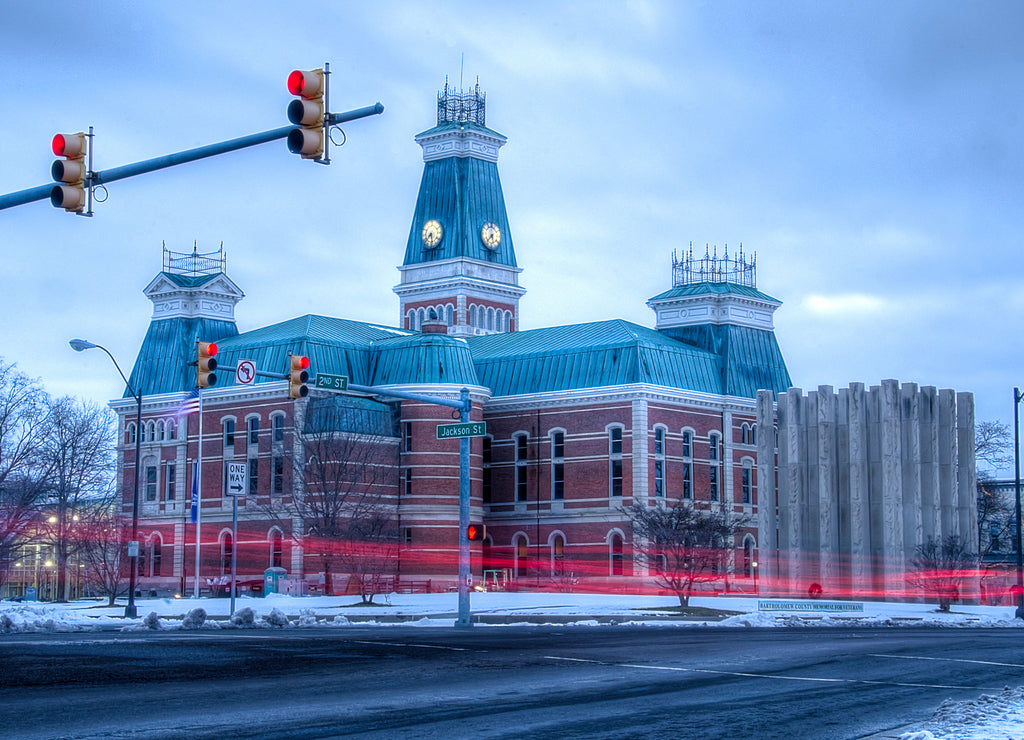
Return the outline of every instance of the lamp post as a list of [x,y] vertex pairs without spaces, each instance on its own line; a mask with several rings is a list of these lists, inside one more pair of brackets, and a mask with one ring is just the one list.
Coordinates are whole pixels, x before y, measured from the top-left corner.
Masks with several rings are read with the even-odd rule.
[[754,587],[755,595],[759,595],[758,584],[758,561],[754,560],[752,563],[753,583]]
[[128,603],[124,613],[124,618],[137,618],[137,608],[135,604],[135,590],[139,551],[138,532],[139,488],[141,457],[142,416],[142,395],[133,388],[114,357],[105,347],[80,339],[74,339],[69,341],[70,346],[77,352],[97,348],[102,350],[110,359],[126,384],[126,388],[136,401],[137,409],[137,420],[135,436],[135,467],[132,524],[132,540],[129,546],[131,567],[130,566]]
[[1021,515],[1020,445],[1019,434],[1019,405],[1024,396],[1016,386],[1013,390],[1014,396],[1014,453],[1015,475],[1015,525],[1014,530],[1016,554],[1016,618],[1024,620],[1024,562],[1022,550]]

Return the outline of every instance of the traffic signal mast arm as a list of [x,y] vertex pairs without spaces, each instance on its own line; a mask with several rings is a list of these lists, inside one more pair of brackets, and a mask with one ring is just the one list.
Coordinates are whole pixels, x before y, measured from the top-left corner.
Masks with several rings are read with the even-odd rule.
[[[275,129],[155,158],[102,171],[87,173],[85,185],[91,187],[139,175],[285,138],[298,127],[290,125]],[[50,198],[54,186],[49,184],[0,196],[0,210]],[[373,105],[340,113],[326,114],[325,120],[332,125],[381,114],[385,107],[379,102]]]

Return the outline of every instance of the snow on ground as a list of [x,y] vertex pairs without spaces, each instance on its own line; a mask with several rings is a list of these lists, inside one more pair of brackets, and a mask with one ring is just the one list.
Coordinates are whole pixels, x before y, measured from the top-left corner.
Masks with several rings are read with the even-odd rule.
[[[323,628],[352,628],[401,624],[422,627],[452,627],[458,612],[457,593],[437,594],[394,594],[377,597],[373,606],[360,606],[356,597],[297,597],[273,594],[264,598],[238,597],[234,614],[230,614],[230,599],[136,599],[138,619],[123,619],[124,604],[108,608],[104,602],[82,601],[66,604],[0,602],[0,633],[225,629],[276,629],[303,626]],[[915,626],[1024,628],[1024,620],[1014,619],[1014,607],[955,605],[950,613],[938,613],[931,604],[863,602],[863,612],[819,612],[823,602],[786,600],[787,610],[760,611],[757,597],[692,597],[691,606],[736,613],[721,619],[681,618],[671,608],[679,606],[676,597],[608,594],[487,592],[471,594],[473,616],[490,619],[494,623],[545,623],[545,618],[582,627],[601,623],[648,624],[671,628],[710,626],[725,628],[802,626],[850,627],[863,626]],[[922,728],[900,734],[901,740],[1024,740],[1024,686],[962,702],[946,702]]]

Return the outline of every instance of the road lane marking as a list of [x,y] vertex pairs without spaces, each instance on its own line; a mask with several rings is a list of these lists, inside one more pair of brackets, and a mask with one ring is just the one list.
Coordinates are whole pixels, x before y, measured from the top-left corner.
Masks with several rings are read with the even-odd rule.
[[681,667],[675,666],[663,666],[646,664],[614,663],[596,660],[556,656],[545,656],[545,660],[586,663],[610,667],[707,674],[751,678],[823,683],[837,683],[922,688],[965,690],[984,690],[999,691],[1004,687],[995,687],[931,684],[891,681],[879,681],[860,679],[791,676],[779,674],[770,674]]
[[465,648],[448,646],[425,644],[374,641],[356,640],[352,640],[351,643],[360,644],[385,646],[406,647],[413,647],[453,651],[470,651],[470,648]]
[[871,654],[871,657],[890,658],[912,660],[926,660],[944,662],[954,662],[1007,667],[1024,668],[1024,664],[966,659],[948,658],[921,656],[886,654]]

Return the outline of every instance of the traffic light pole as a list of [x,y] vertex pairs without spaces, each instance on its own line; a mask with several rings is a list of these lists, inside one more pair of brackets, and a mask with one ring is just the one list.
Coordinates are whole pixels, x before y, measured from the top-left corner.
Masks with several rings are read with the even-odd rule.
[[[458,613],[458,617],[454,625],[461,627],[472,626],[469,582],[471,574],[470,545],[467,535],[467,530],[470,523],[470,437],[461,437],[460,442],[459,513]],[[422,402],[449,407],[460,411],[460,423],[469,423],[472,406],[469,391],[466,387],[461,389],[458,401],[417,394],[391,390],[386,390],[349,383],[347,389],[357,392]]]
[[[290,125],[275,129],[155,158],[102,171],[88,173],[85,185],[87,189],[174,166],[215,156],[285,138],[298,127]],[[50,198],[53,183],[0,196],[0,210]],[[327,114],[324,119],[329,126],[380,114],[385,109],[380,102],[373,105],[340,113]]]

